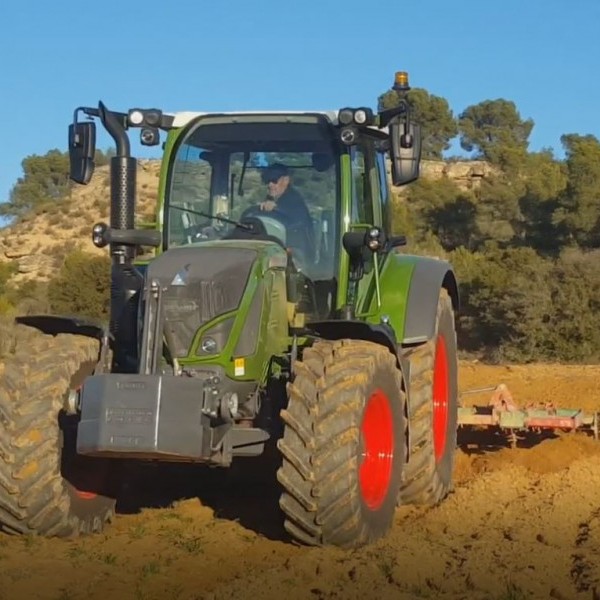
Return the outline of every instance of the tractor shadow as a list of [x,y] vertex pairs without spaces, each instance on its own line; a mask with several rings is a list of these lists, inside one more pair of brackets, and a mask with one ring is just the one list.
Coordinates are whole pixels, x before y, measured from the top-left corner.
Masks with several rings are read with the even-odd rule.
[[[276,473],[280,460],[275,451],[256,458],[234,458],[233,466],[226,468],[212,468],[205,466],[178,464],[148,464],[125,461],[120,479],[124,482],[121,486],[117,506],[117,515],[137,514],[144,509],[170,509],[177,501],[196,500],[202,506],[210,508],[214,514],[214,518],[236,522],[242,527],[270,540],[288,542],[292,541],[283,526],[284,517],[278,503],[282,490],[276,478]],[[460,427],[457,433],[457,450],[474,457],[483,457],[511,449],[511,436],[501,429]],[[519,432],[516,449],[531,449],[546,440],[558,438],[558,433],[549,430],[540,432]]]
[[227,468],[215,468],[191,465],[159,465],[155,466],[130,464],[125,467],[126,473],[117,504],[117,515],[136,514],[146,508],[163,509],[172,508],[174,503],[185,500],[197,500],[200,505],[212,509],[215,519],[223,519],[238,523],[242,527],[273,541],[290,541],[283,527],[283,515],[279,505],[281,490],[276,478],[277,463],[261,458],[255,459],[241,459],[234,462],[234,466]]

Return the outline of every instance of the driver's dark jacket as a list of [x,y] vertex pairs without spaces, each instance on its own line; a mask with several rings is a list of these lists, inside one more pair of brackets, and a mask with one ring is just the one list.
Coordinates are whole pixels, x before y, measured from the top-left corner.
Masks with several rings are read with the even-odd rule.
[[288,233],[288,246],[294,246],[299,247],[306,252],[308,256],[314,253],[314,235],[312,221],[310,214],[302,197],[296,189],[291,186],[276,200],[276,209],[288,217],[290,223],[287,225]]

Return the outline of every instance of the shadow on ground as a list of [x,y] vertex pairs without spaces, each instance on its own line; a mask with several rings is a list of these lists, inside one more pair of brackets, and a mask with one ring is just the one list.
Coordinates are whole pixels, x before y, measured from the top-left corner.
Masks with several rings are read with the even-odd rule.
[[272,540],[285,541],[289,539],[283,527],[283,516],[278,504],[281,490],[276,478],[277,459],[269,456],[236,460],[230,468],[211,468],[204,466],[169,464],[149,465],[129,463],[124,467],[122,478],[124,482],[117,505],[117,514],[135,514],[146,508],[167,508],[181,500],[197,499],[202,505],[213,509],[215,517],[238,522],[243,527]]

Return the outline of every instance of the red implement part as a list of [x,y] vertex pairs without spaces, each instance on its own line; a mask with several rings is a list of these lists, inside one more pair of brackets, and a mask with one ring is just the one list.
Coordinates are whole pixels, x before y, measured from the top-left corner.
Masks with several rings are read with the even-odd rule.
[[587,414],[578,409],[559,409],[552,402],[541,403],[537,405],[531,404],[524,409],[520,409],[516,403],[508,387],[504,384],[500,384],[495,387],[482,388],[463,392],[462,395],[487,391],[494,391],[487,406],[459,407],[458,426],[485,427],[499,427],[513,432],[519,430],[535,430],[539,431],[543,429],[580,430],[585,429],[591,431],[595,439],[599,438],[600,413],[596,412]]

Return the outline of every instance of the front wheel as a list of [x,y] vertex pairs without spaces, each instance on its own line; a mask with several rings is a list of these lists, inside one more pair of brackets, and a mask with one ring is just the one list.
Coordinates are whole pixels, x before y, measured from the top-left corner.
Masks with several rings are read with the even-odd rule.
[[116,502],[107,492],[108,461],[79,456],[75,453],[76,417],[67,416],[63,411],[64,401],[70,391],[76,389],[94,369],[98,356],[98,340],[75,335],[59,335],[54,337],[36,332],[27,345],[20,347],[0,365],[0,455],[3,459],[0,463],[0,531],[11,534],[38,534],[46,536],[69,536],[100,531],[113,515]]
[[407,465],[404,470],[399,497],[399,504],[435,505],[440,502],[451,490],[456,444],[458,400],[457,376],[458,372],[457,347],[453,307],[447,291],[442,289],[439,296],[434,335],[433,339],[406,352],[405,356],[410,360],[409,400],[409,432],[410,448]]
[[294,379],[288,388],[289,404],[281,414],[285,425],[283,437],[278,444],[282,457],[282,465],[278,472],[278,479],[284,490],[279,502],[285,516],[284,528],[296,541],[311,545],[333,545],[348,548],[362,546],[384,536],[391,528],[405,455],[405,397],[396,358],[385,347],[365,341],[342,340],[338,341],[319,341],[303,352],[302,359],[296,363]]

